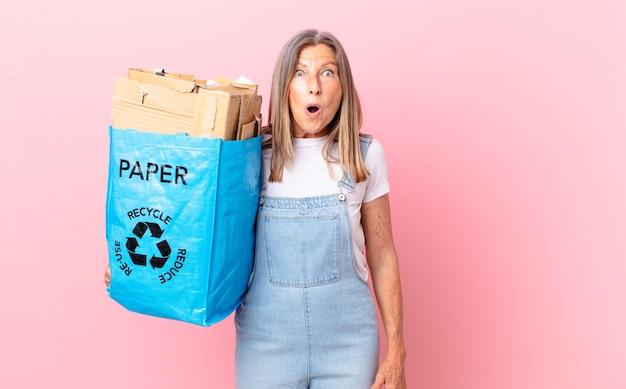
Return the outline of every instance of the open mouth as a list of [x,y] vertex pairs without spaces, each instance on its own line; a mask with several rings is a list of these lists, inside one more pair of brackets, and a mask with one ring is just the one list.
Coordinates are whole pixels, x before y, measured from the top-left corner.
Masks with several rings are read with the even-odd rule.
[[314,113],[318,112],[320,109],[320,107],[316,105],[308,105],[306,109],[308,112],[313,114]]

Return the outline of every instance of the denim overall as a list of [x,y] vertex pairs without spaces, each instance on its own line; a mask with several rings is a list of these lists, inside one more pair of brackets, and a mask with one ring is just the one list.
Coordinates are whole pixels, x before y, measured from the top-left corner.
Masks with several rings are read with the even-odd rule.
[[[354,178],[347,172],[338,183],[338,194],[303,198],[265,197],[265,183],[262,184],[257,221],[257,235],[255,263],[249,289],[235,316],[237,335],[236,360],[237,389],[285,388],[336,389],[369,389],[374,380],[378,364],[378,324],[371,294],[367,283],[358,275],[355,267],[350,223],[345,200],[354,187]],[[361,149],[364,157],[371,139],[361,138]]]

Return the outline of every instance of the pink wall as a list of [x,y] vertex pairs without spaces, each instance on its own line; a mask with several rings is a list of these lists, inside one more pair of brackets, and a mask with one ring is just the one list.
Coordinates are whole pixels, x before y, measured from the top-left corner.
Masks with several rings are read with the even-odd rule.
[[112,84],[129,67],[163,67],[204,77],[246,75],[261,84],[261,93],[267,98],[273,62],[282,43],[295,31],[312,26],[333,31],[347,48],[366,110],[364,130],[378,137],[386,148],[391,173],[393,222],[404,282],[408,381],[411,388],[551,389],[626,388],[626,23],[626,4],[623,0],[431,1],[321,1],[304,3],[277,0],[228,2],[192,1],[2,1],[0,8],[0,70],[3,77],[0,106],[4,140],[0,142],[1,181],[0,222],[0,307],[3,315],[0,336],[0,388],[232,388],[234,335],[232,317],[210,329],[129,313],[107,297],[101,278],[105,264],[104,210]]

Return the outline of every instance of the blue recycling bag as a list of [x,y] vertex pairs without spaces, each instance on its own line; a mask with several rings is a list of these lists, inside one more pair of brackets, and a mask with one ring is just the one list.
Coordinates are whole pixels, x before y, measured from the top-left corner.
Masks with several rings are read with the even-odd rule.
[[246,290],[253,262],[261,155],[261,136],[246,140],[226,141],[216,138],[191,137],[184,134],[170,135],[109,128],[110,149],[106,211],[106,234],[111,272],[111,283],[107,289],[110,297],[130,311],[208,326],[225,318],[237,308]]

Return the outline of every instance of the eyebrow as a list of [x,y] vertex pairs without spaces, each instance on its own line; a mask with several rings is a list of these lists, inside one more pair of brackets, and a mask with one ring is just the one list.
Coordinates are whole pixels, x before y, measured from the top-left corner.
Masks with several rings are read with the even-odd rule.
[[[329,65],[333,65],[333,66],[337,67],[337,63],[334,61],[328,61],[319,66],[321,67],[325,67]],[[307,67],[306,65],[300,62],[299,61],[296,65],[296,66]]]

